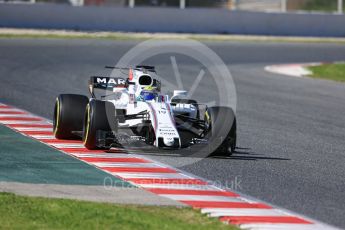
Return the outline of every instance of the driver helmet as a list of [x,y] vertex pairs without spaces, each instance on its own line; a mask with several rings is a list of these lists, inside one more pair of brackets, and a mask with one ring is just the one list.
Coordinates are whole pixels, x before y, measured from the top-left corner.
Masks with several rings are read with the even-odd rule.
[[158,88],[151,86],[150,86],[143,88],[143,89],[140,93],[140,95],[138,99],[138,100],[145,101],[149,101],[153,100],[158,96],[157,89]]

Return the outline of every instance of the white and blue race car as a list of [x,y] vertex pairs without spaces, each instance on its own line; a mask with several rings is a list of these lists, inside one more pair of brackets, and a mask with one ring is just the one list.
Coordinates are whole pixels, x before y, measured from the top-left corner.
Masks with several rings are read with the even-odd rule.
[[[230,154],[235,151],[236,143],[236,118],[234,112],[230,107],[218,106],[209,107],[187,97],[188,91],[174,90],[174,94],[170,97],[161,93],[161,82],[154,78],[156,74],[155,68],[151,66],[137,66],[133,68],[119,68],[126,71],[127,78],[120,78],[96,76],[91,76],[89,84],[90,98],[83,95],[69,94],[62,94],[57,97],[54,110],[53,129],[56,139],[81,139],[87,149],[108,149],[122,146],[123,136],[120,131],[125,129],[131,138],[159,148],[168,149],[175,149],[186,148],[198,144],[208,144],[209,154]],[[102,96],[96,96],[95,90],[103,92]]]

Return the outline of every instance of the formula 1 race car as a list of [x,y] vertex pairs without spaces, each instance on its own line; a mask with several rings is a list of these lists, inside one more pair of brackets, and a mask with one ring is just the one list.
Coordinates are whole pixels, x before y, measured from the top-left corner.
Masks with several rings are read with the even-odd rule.
[[[153,66],[137,66],[133,68],[106,67],[126,71],[126,78],[94,76],[91,77],[89,83],[90,99],[84,95],[62,94],[57,97],[54,110],[53,129],[54,134],[57,139],[82,139],[84,146],[88,149],[109,149],[113,147],[120,147],[124,138],[130,138],[162,149],[179,149],[202,143],[212,147],[209,154],[230,154],[235,151],[236,143],[236,118],[233,110],[229,107],[219,106],[209,107],[187,97],[187,91],[175,90],[172,97],[161,94],[161,82],[154,78],[157,74]],[[121,130],[129,131],[130,135],[121,135]],[[103,92],[102,96],[96,96],[95,90]]]

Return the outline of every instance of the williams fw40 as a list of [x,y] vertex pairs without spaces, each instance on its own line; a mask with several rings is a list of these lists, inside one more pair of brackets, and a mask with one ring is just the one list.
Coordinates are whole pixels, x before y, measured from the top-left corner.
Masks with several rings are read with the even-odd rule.
[[83,143],[87,149],[109,149],[113,147],[120,147],[125,138],[123,132],[128,133],[125,137],[163,149],[176,149],[187,148],[193,145],[206,145],[209,150],[209,154],[230,154],[235,151],[236,143],[236,117],[231,107],[217,106],[209,107],[187,97],[188,92],[180,90],[174,90],[174,94],[170,97],[161,93],[161,83],[152,76],[157,76],[153,66],[138,66],[134,68],[127,68],[107,67],[119,69],[122,73],[125,69],[126,78],[119,78],[95,76],[91,77],[89,83],[90,98],[83,95],[69,94],[62,94],[57,97],[54,110],[53,130],[56,139],[82,139]]

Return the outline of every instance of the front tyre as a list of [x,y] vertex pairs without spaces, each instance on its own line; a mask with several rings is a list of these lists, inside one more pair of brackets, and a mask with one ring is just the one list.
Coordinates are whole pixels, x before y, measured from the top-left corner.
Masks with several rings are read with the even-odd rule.
[[[116,116],[115,107],[112,103],[105,101],[91,100],[86,107],[84,122],[83,135],[83,142],[85,147],[90,150],[95,149],[99,149],[97,133],[98,131],[107,132],[117,131],[117,121]],[[104,149],[106,148],[102,147]]]
[[211,150],[211,155],[230,155],[235,151],[237,139],[237,127],[236,116],[231,108],[227,107],[215,106],[217,107],[212,107],[208,108],[205,114],[205,121],[207,129],[206,135],[208,137]]
[[85,108],[89,101],[88,97],[82,95],[68,94],[60,94],[56,99],[55,107],[54,107],[53,130],[54,136],[58,139],[79,139],[81,138],[72,132],[81,132],[83,129],[83,123]]

